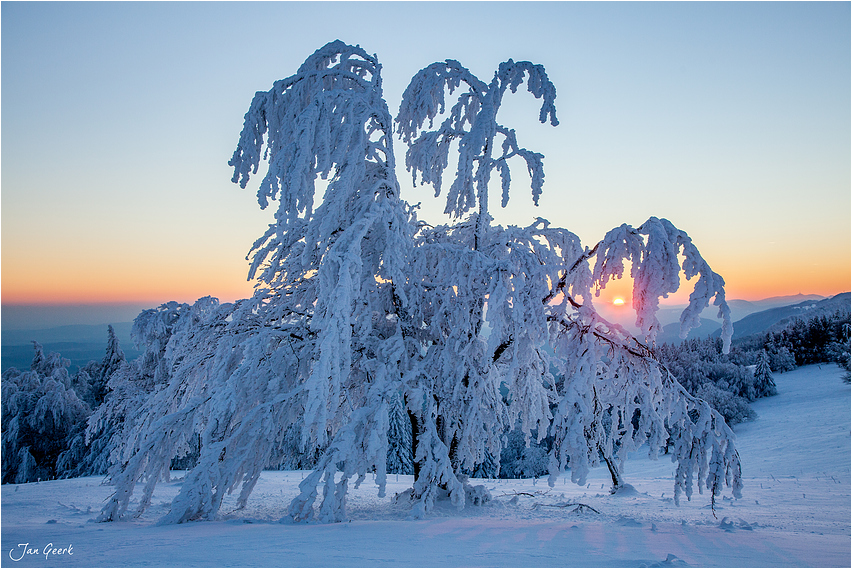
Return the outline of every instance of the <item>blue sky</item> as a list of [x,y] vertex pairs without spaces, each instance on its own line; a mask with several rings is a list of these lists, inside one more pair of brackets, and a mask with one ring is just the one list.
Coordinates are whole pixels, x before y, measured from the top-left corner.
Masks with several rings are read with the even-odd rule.
[[[508,99],[500,119],[518,132],[521,144],[545,155],[546,180],[540,207],[533,207],[523,176],[518,174],[508,209],[494,212],[499,223],[527,224],[537,215],[576,232],[590,247],[609,229],[622,223],[640,224],[651,215],[665,217],[689,233],[713,268],[726,278],[730,298],[755,298],[801,292],[828,295],[850,289],[850,4],[846,2],[670,3],[457,2],[49,3],[2,2],[2,303],[148,302],[191,301],[208,293],[227,301],[250,295],[245,254],[271,218],[256,205],[251,184],[245,192],[230,182],[229,161],[253,93],[294,72],[308,55],[333,38],[360,45],[382,61],[386,100],[394,115],[410,76],[434,61],[455,58],[486,81],[505,58],[542,63],[557,87],[558,128],[538,124],[535,100],[523,92]],[[444,206],[429,188],[406,188],[403,198],[423,202],[423,218],[436,220]],[[404,147],[397,142],[398,163],[403,163]],[[398,172],[404,186],[410,186],[408,174]]]

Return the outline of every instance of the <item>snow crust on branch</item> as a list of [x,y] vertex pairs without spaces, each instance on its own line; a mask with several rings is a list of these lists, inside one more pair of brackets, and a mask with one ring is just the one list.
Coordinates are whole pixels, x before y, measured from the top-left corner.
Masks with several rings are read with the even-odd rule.
[[[660,300],[679,290],[681,269],[687,279],[699,277],[689,298],[689,303],[680,316],[681,338],[685,338],[689,330],[700,325],[700,315],[713,299],[714,305],[719,307],[718,317],[722,319],[722,336],[725,354],[729,351],[733,331],[730,310],[725,299],[724,280],[716,273],[712,271],[686,233],[677,229],[669,220],[652,217],[637,229],[624,224],[608,232],[596,248],[596,260],[593,275],[598,295],[610,279],[623,277],[624,261],[630,261],[633,281],[633,306],[637,315],[636,324],[648,342],[653,342],[657,334],[662,328],[656,316]],[[685,257],[681,267],[679,253]]]
[[[500,65],[490,84],[485,84],[454,60],[431,64],[415,75],[405,92],[396,121],[399,135],[409,146],[406,156],[406,167],[412,174],[415,184],[419,173],[421,182],[433,185],[436,197],[441,193],[443,171],[448,167],[451,143],[457,140],[459,155],[456,176],[448,192],[445,213],[460,218],[487,198],[487,188],[492,172],[496,169],[501,175],[503,208],[508,204],[511,177],[508,164],[510,157],[519,156],[525,161],[530,174],[533,201],[537,204],[544,182],[543,155],[519,147],[515,132],[497,123],[496,117],[507,89],[514,94],[525,79],[530,93],[543,100],[539,120],[544,124],[549,116],[552,126],[558,125],[555,107],[556,88],[547,77],[543,66],[524,61],[517,63],[510,59]],[[466,89],[437,129],[425,131],[423,126],[428,120],[430,130],[434,125],[434,119],[446,110],[445,89],[451,94],[463,85]],[[502,135],[502,144],[498,151],[495,137]]]

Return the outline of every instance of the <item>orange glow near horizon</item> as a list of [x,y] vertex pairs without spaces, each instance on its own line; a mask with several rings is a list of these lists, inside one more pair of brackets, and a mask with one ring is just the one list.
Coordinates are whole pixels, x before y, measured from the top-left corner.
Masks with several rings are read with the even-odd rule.
[[[77,264],[61,259],[50,262],[38,257],[17,258],[4,252],[2,279],[2,303],[8,305],[34,304],[45,305],[141,303],[155,305],[172,300],[191,303],[203,296],[214,296],[225,302],[251,297],[254,284],[246,281],[246,263],[236,255],[226,258],[196,257],[168,261],[152,257],[146,259],[118,260],[109,265],[77,260]],[[838,257],[831,264],[814,259],[796,271],[789,271],[783,264],[766,261],[760,263],[732,258],[714,262],[716,270],[726,279],[726,298],[753,301],[773,297],[812,294],[828,297],[850,290],[849,260]],[[626,267],[624,279],[610,281],[593,300],[597,306],[608,305],[618,308],[631,305],[633,282]],[[696,281],[681,278],[680,291],[661,300],[661,305],[682,305],[687,303]]]
[[[167,278],[158,283],[134,283],[126,282],[119,288],[104,288],[103,283],[85,282],[66,282],[60,291],[46,284],[34,283],[23,287],[21,283],[7,283],[5,277],[2,289],[2,303],[8,305],[28,304],[49,305],[81,304],[141,303],[158,304],[172,300],[191,303],[204,296],[214,296],[224,303],[250,297],[253,292],[252,284],[243,280],[224,282],[211,280],[207,282],[189,281],[177,282],[172,278]],[[741,286],[726,286],[726,298],[753,301],[780,296],[793,296],[799,294],[812,294],[828,297],[850,291],[850,283],[839,281],[789,287],[781,283],[773,283],[774,286],[756,282]],[[629,305],[630,294],[608,288],[602,291],[599,298],[594,299],[596,304],[602,302],[618,307]],[[692,289],[692,283],[686,283],[679,292],[661,300],[662,305],[686,304]]]
[[[225,302],[250,297],[253,291],[252,283],[246,281],[242,270],[228,277],[218,266],[192,272],[157,274],[153,271],[141,276],[138,272],[105,276],[67,272],[59,283],[42,275],[38,278],[28,278],[5,267],[2,282],[2,302],[7,305],[22,304],[56,305],[71,304],[148,303],[153,305],[168,301],[191,302],[208,295],[216,297]],[[849,275],[838,275],[836,271],[827,270],[819,271],[815,270],[805,274],[789,275],[779,278],[763,280],[752,274],[726,278],[726,296],[728,300],[734,299],[754,301],[773,297],[812,294],[828,297],[851,290]],[[628,277],[617,281],[611,281],[594,301],[619,307],[629,305],[632,294],[632,281]],[[695,282],[683,279],[679,292],[660,300],[663,305],[686,304]]]
[[222,267],[211,267],[206,270],[186,271],[178,274],[170,273],[165,274],[152,271],[147,274],[136,272],[110,275],[106,277],[95,278],[89,274],[70,273],[65,276],[58,288],[54,280],[44,279],[13,278],[8,270],[4,271],[2,286],[2,304],[10,305],[124,304],[148,304],[155,306],[168,301],[191,302],[205,296],[213,296],[224,302],[250,297],[253,292],[253,284],[246,281],[244,275],[237,274],[229,278],[217,270]]

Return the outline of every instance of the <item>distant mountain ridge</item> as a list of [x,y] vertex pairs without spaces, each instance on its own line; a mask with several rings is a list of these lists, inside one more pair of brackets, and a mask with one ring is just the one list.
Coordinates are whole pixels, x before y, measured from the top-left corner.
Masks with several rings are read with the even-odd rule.
[[[818,301],[827,298],[819,295],[806,295],[801,293],[796,295],[780,296],[754,301],[750,301],[738,299],[731,299],[727,301],[731,311],[732,321],[736,322],[750,314],[778,307],[787,306],[808,301]],[[658,313],[658,319],[664,326],[673,323],[679,322],[680,315],[686,305],[661,307]],[[708,317],[719,324],[716,315],[718,310],[714,305],[704,310]]]
[[[852,297],[848,292],[826,298],[818,295],[808,295],[802,294],[773,297],[756,301],[750,301],[735,299],[727,301],[731,310],[734,329],[733,340],[759,333],[764,333],[771,328],[782,328],[796,318],[831,313],[845,306],[848,310],[852,304]],[[661,308],[657,317],[663,325],[662,331],[657,335],[656,342],[661,343],[677,344],[681,342],[679,318],[684,306]],[[698,339],[721,336],[721,321],[715,318],[718,309],[712,306],[705,310],[705,314],[710,313],[711,317],[701,319],[701,325],[689,332],[687,339]]]
[[[2,330],[2,345],[28,345],[34,340],[42,344],[67,342],[74,343],[87,343],[100,342],[106,345],[108,334],[108,324],[92,325],[69,325],[36,330]],[[120,322],[112,325],[122,347],[131,345],[131,336],[132,322]]]
[[[832,314],[839,310],[852,311],[852,294],[848,292],[819,300],[808,300],[795,304],[772,308],[751,314],[735,322],[733,340],[757,334],[761,334],[782,329],[797,319]],[[715,338],[721,336],[721,330],[712,333]]]
[[[42,345],[46,353],[57,352],[71,361],[72,372],[92,360],[100,361],[105,355],[108,337],[108,323],[99,325],[70,325],[38,330],[2,330],[0,352],[0,368],[4,371],[10,368],[29,369],[34,353],[32,341],[36,341]],[[142,353],[133,346],[130,334],[133,322],[120,322],[112,325],[119,343],[129,361]]]
[[[719,335],[721,331],[720,321],[715,319],[700,318],[700,326],[689,331],[687,338],[692,339],[702,339],[710,336],[715,333]],[[680,337],[680,322],[675,322],[663,326],[663,330],[657,335],[656,342],[658,344],[668,343],[669,344],[678,344],[683,341]]]

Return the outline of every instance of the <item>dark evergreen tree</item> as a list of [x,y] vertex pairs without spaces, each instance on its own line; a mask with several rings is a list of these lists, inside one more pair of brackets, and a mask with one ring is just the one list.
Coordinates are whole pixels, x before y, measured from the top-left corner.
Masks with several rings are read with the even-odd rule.
[[517,427],[507,434],[507,442],[501,452],[500,469],[499,478],[515,479],[520,478],[531,478],[543,476],[548,474],[549,451],[545,441],[538,442],[532,438],[527,439],[521,429]]
[[93,408],[100,405],[103,401],[108,391],[108,381],[112,374],[116,371],[126,362],[126,358],[112,325],[108,325],[108,341],[105,355],[100,366],[98,377],[93,378]]

